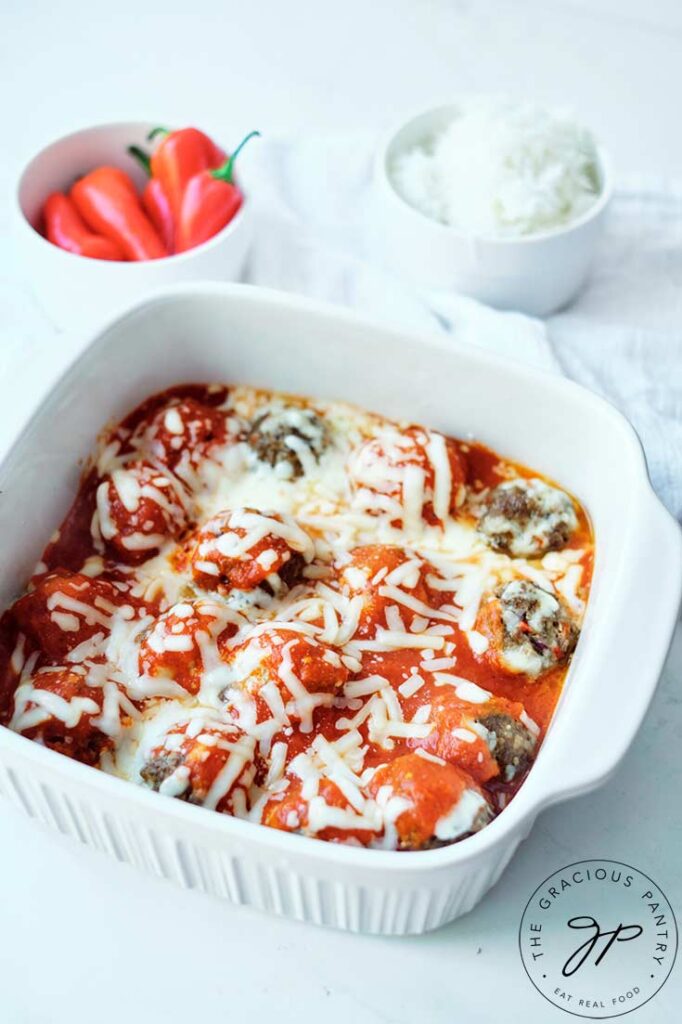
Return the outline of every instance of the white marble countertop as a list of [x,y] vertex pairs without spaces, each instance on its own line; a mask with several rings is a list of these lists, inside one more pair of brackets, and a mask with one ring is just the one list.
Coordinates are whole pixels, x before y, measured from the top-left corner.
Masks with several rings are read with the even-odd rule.
[[[173,1022],[237,1019],[313,1022],[492,1022],[503,1016],[535,1022],[570,1019],[543,1001],[524,975],[517,948],[518,921],[530,893],[550,872],[579,859],[598,857],[627,861],[654,877],[682,913],[682,826],[679,809],[682,637],[680,633],[644,727],[614,778],[601,790],[544,813],[498,885],[470,915],[439,932],[419,938],[381,939],[322,932],[183,892],[42,830],[5,803],[0,804],[0,1016],[4,1024],[106,1024],[127,1019]],[[380,0],[321,4],[315,0],[200,1],[191,8],[169,0],[134,4],[126,0],[100,11],[80,0],[35,1],[4,12],[0,60],[6,143],[0,181],[6,198],[13,174],[8,149],[20,160],[37,145],[64,130],[95,121],[149,117],[247,130],[255,124],[268,131],[378,130],[402,112],[460,92],[508,91],[574,107],[602,137],[620,173],[674,177],[682,165],[682,133],[678,132],[681,79],[682,7],[674,0]],[[0,365],[30,349],[39,372],[60,356],[54,334],[44,339],[4,231],[0,253]],[[631,1016],[639,1022],[673,1021],[682,993],[682,972],[678,967],[655,1000]],[[12,386],[2,377],[5,429],[11,420]],[[0,228],[7,227],[7,198],[0,208]]]

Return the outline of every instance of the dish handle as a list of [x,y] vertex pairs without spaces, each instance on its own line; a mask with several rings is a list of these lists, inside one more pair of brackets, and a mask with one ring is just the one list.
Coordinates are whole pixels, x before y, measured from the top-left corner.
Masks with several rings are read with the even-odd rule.
[[562,715],[561,704],[537,760],[537,771],[531,773],[519,795],[544,807],[593,788],[605,781],[616,769],[630,746],[645,716],[663,669],[675,630],[682,596],[682,533],[678,524],[648,486],[642,491],[643,499],[634,527],[638,532],[637,555],[621,566],[618,600],[611,607],[611,620],[606,630],[596,623],[591,637],[590,682],[574,694],[566,693],[568,714]]

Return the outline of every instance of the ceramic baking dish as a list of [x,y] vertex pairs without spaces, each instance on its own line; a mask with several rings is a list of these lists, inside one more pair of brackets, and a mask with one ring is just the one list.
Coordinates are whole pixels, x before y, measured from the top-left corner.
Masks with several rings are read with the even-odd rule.
[[0,465],[0,533],[4,539],[0,600],[5,607],[21,590],[46,541],[72,500],[81,464],[106,420],[117,420],[148,394],[182,381],[239,382],[355,402],[390,416],[408,417],[461,437],[473,435],[504,454],[556,478],[584,502],[594,523],[597,553],[593,587],[582,635],[554,721],[528,779],[508,808],[484,830],[459,844],[427,852],[397,853],[338,846],[273,830],[160,796],[72,761],[5,729],[0,729],[0,791],[34,817],[83,842],[186,886],[293,918],[365,933],[408,934],[435,928],[468,911],[497,880],[542,808],[602,783],[616,767],[641,723],[664,661],[681,596],[682,546],[677,526],[651,491],[639,442],[627,422],[605,402],[573,384],[435,337],[416,337],[357,319],[350,313],[255,288],[206,284],[185,286],[144,302],[101,332],[32,413]]

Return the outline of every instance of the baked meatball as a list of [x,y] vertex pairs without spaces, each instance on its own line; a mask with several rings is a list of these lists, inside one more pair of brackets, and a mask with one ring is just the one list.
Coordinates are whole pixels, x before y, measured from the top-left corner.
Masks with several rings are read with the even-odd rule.
[[232,813],[234,809],[235,790],[240,787],[244,795],[255,774],[254,758],[255,740],[245,735],[233,726],[221,722],[217,719],[201,717],[174,725],[148,753],[140,770],[140,776],[147,785],[158,792],[226,813]]
[[406,850],[421,850],[449,844],[481,829],[491,818],[490,806],[481,789],[467,773],[451,764],[415,753],[400,756],[377,769],[368,786],[369,791],[386,810],[387,828],[395,829],[395,844],[391,842],[386,844]]
[[379,815],[364,816],[350,804],[348,799],[335,783],[326,778],[320,778],[314,795],[304,796],[305,784],[296,778],[288,780],[287,788],[272,796],[264,806],[261,823],[280,830],[312,836],[325,841],[352,843],[365,846],[377,839],[381,829]]
[[510,781],[530,766],[536,745],[536,738],[527,726],[517,718],[504,712],[492,711],[477,718],[475,722],[486,730],[489,748],[503,774],[505,781]]
[[296,630],[279,626],[256,627],[248,638],[233,648],[225,658],[234,680],[224,691],[224,699],[237,710],[239,716],[245,712],[241,694],[256,700],[259,718],[275,718],[298,722],[302,732],[312,732],[312,716],[316,707],[331,706],[334,697],[348,680],[349,671],[334,648]]
[[413,749],[421,749],[438,756],[464,770],[478,783],[482,784],[501,775],[508,782],[517,772],[527,766],[535,748],[536,740],[529,728],[521,720],[524,711],[523,704],[492,695],[484,704],[476,704],[460,698],[452,687],[446,686],[432,698],[429,720],[432,727],[426,737],[410,739],[407,744]]
[[172,400],[155,413],[151,420],[141,425],[136,432],[135,442],[140,449],[147,452],[154,461],[175,469],[181,462],[192,468],[214,448],[225,443],[228,435],[228,426],[225,412],[189,397]]
[[329,446],[331,441],[328,429],[321,417],[312,409],[295,405],[271,408],[257,417],[252,423],[246,436],[246,440],[258,459],[274,468],[283,479],[296,479],[315,469],[316,464]]
[[[89,685],[86,671],[82,667],[66,668],[44,668],[20,684],[14,695],[14,711],[9,726],[13,730],[39,742],[45,746],[88,765],[97,764],[103,751],[112,745],[111,733],[105,732],[101,719],[105,692],[101,686]],[[124,708],[134,711],[133,707],[122,697]]]
[[277,574],[292,585],[304,564],[311,561],[314,555],[314,546],[311,538],[291,516],[282,513],[243,508],[219,512],[207,522],[198,533],[191,557],[193,577],[198,584],[207,589],[238,590],[251,590],[259,586],[273,574]]
[[123,617],[132,618],[135,610],[126,603],[122,594],[112,583],[65,570],[61,570],[42,576],[36,583],[35,588],[17,601],[13,608],[13,614],[22,631],[40,648],[49,661],[57,663],[69,658],[70,654],[87,641],[97,644],[97,638],[103,642],[110,634],[112,614],[118,611]]
[[422,612],[417,612],[403,605],[396,605],[395,596],[387,596],[393,588],[399,587],[412,599],[420,605],[436,609],[443,599],[442,595],[434,595],[430,590],[426,581],[428,575],[436,575],[436,569],[423,558],[398,546],[375,544],[357,547],[335,567],[337,582],[351,598],[360,597],[362,601],[354,636],[362,639],[375,637],[377,627],[392,628],[386,617],[388,607],[395,609],[391,614],[400,614],[403,625],[409,628],[414,619],[423,617]]
[[409,427],[404,430],[393,427],[365,441],[351,452],[348,462],[348,472],[357,507],[371,514],[387,515],[394,526],[417,530],[423,522],[440,526],[461,504],[464,498],[465,466],[456,444],[441,434],[419,427]]
[[187,497],[180,482],[172,475],[162,472],[146,461],[138,461],[104,476],[97,489],[97,506],[96,517],[99,533],[117,559],[129,564],[137,564],[157,554],[167,540],[178,537],[187,524]]
[[520,478],[504,482],[490,492],[484,501],[483,510],[478,522],[478,530],[488,545],[495,550],[516,557],[539,557],[545,553],[565,546],[577,526],[577,516],[570,496],[538,479],[529,480]]
[[157,618],[141,640],[138,659],[139,672],[143,675],[170,680],[192,695],[196,695],[200,688],[204,672],[218,659],[223,645],[238,629],[232,620],[234,616],[225,605],[212,600],[198,599],[177,603]]
[[476,627],[490,640],[487,655],[500,668],[511,673],[523,673],[534,677],[565,662],[575,648],[579,632],[563,603],[559,598],[526,579],[516,579],[502,587],[499,592],[482,605]]

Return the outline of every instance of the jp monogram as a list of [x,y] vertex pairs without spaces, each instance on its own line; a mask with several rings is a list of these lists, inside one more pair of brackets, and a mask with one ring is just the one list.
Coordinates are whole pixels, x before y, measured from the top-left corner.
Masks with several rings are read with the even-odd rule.
[[644,873],[623,863],[607,860],[588,860],[569,865],[550,876],[533,893],[524,911],[519,931],[519,945],[523,964],[530,979],[541,994],[556,1006],[576,1016],[598,1019],[617,1017],[636,1009],[653,998],[668,978],[674,964],[678,941],[676,920],[671,906],[661,889]]

